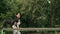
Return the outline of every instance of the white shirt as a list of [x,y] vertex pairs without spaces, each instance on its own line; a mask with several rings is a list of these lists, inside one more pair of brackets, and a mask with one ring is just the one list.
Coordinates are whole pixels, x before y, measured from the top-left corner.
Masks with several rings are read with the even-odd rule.
[[19,26],[21,23],[20,24],[20,19],[19,19],[17,24],[17,28],[19,28]]

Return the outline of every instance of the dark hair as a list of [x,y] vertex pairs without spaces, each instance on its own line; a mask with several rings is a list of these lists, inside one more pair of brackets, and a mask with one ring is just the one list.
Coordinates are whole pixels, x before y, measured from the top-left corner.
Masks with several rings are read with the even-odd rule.
[[21,16],[21,13],[17,12],[16,15],[19,13]]
[[18,13],[17,11],[16,16]]

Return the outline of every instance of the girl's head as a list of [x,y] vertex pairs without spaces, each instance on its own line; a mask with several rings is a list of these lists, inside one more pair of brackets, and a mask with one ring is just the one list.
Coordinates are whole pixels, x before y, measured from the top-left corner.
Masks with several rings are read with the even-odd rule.
[[16,18],[20,18],[21,17],[21,13],[16,13]]

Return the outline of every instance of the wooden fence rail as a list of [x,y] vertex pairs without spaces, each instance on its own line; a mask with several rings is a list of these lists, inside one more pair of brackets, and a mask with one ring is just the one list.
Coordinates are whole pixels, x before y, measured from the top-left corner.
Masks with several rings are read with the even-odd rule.
[[60,31],[60,28],[21,28],[17,29],[7,28],[2,28],[2,34],[3,34],[3,30],[11,31],[14,30],[26,31],[55,31],[56,34],[57,34],[57,31]]
[[[16,29],[14,30],[26,31],[60,31],[60,28],[18,28],[20,29]],[[13,30],[15,29],[9,28],[3,28],[3,30],[7,30],[8,31]]]

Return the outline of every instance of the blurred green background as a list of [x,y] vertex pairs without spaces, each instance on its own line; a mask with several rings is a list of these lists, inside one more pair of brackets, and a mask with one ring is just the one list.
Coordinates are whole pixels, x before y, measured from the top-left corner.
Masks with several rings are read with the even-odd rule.
[[[9,18],[10,19],[14,19],[16,12],[22,13],[21,14],[21,23],[20,27],[31,27],[34,28],[32,27],[41,28],[47,28],[45,27],[50,28],[50,27],[53,28],[51,27],[57,28],[55,27],[60,28],[60,0],[0,0],[0,27],[1,29],[3,20]],[[8,27],[9,27],[9,26],[8,25]]]

